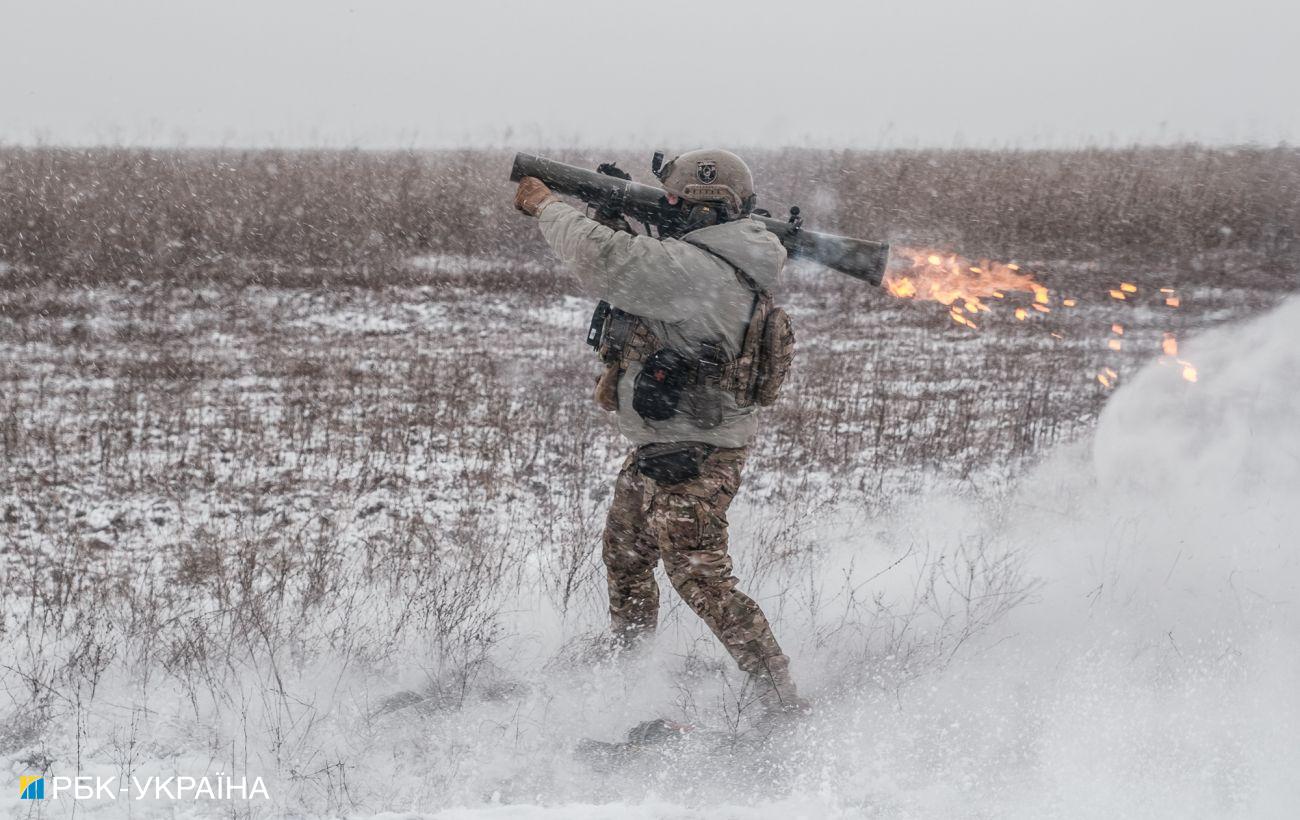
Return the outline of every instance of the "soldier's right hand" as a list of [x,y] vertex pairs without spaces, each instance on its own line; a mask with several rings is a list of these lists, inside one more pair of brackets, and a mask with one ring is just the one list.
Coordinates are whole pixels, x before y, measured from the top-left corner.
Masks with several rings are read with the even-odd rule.
[[527,176],[520,179],[514,202],[516,209],[530,216],[537,216],[549,203],[559,201],[555,194],[538,178]]

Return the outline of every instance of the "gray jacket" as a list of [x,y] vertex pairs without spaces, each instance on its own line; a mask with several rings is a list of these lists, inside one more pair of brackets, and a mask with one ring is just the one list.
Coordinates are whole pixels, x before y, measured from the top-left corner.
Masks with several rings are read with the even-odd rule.
[[[785,247],[756,221],[744,219],[697,230],[678,240],[663,240],[611,230],[564,203],[556,202],[545,207],[539,217],[542,234],[555,253],[575,272],[588,292],[616,307],[644,318],[659,340],[683,352],[697,351],[702,341],[718,343],[729,358],[738,354],[753,307],[755,294],[736,274],[732,266],[742,270],[764,289],[774,290],[786,258]],[[690,386],[683,394],[678,414],[663,422],[647,422],[632,410],[633,383],[641,366],[632,362],[619,382],[619,429],[636,445],[663,442],[698,441],[721,447],[741,447],[751,443],[757,426],[757,407],[739,408],[730,393],[711,386]],[[692,404],[705,401],[721,401],[722,423],[704,430],[693,423]]]

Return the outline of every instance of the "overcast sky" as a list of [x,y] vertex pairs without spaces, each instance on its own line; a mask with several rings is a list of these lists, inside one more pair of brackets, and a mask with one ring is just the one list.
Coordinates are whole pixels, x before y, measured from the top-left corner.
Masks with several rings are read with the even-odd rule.
[[729,2],[554,0],[503,3],[497,0],[0,0],[0,142],[429,147],[484,143],[542,147],[572,144],[657,146],[811,144],[841,146],[1058,145],[1177,141],[1295,143],[1300,136],[1300,2],[1277,0],[901,0],[889,3],[808,0]]

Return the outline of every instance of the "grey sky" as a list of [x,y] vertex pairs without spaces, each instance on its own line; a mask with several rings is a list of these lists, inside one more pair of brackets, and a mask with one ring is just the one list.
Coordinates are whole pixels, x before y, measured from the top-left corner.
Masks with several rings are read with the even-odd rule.
[[733,145],[1058,145],[1141,141],[1294,142],[1300,135],[1300,10],[1284,0],[1071,0],[898,0],[894,2],[620,2],[589,0],[415,2],[411,0],[0,0],[0,140],[8,142],[280,145],[440,146],[473,143],[548,146],[576,143],[680,146],[718,142]]

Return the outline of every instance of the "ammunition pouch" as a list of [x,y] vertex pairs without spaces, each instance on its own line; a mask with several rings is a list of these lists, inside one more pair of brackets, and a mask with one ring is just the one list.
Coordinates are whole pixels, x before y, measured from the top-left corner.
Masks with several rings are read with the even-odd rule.
[[662,348],[645,360],[634,381],[633,408],[646,421],[665,421],[676,415],[683,390],[691,380],[692,374],[691,364],[685,356],[669,348]]
[[701,474],[703,462],[715,451],[716,447],[696,442],[678,443],[646,444],[635,451],[636,468],[642,475],[662,485],[674,485],[697,478]]

